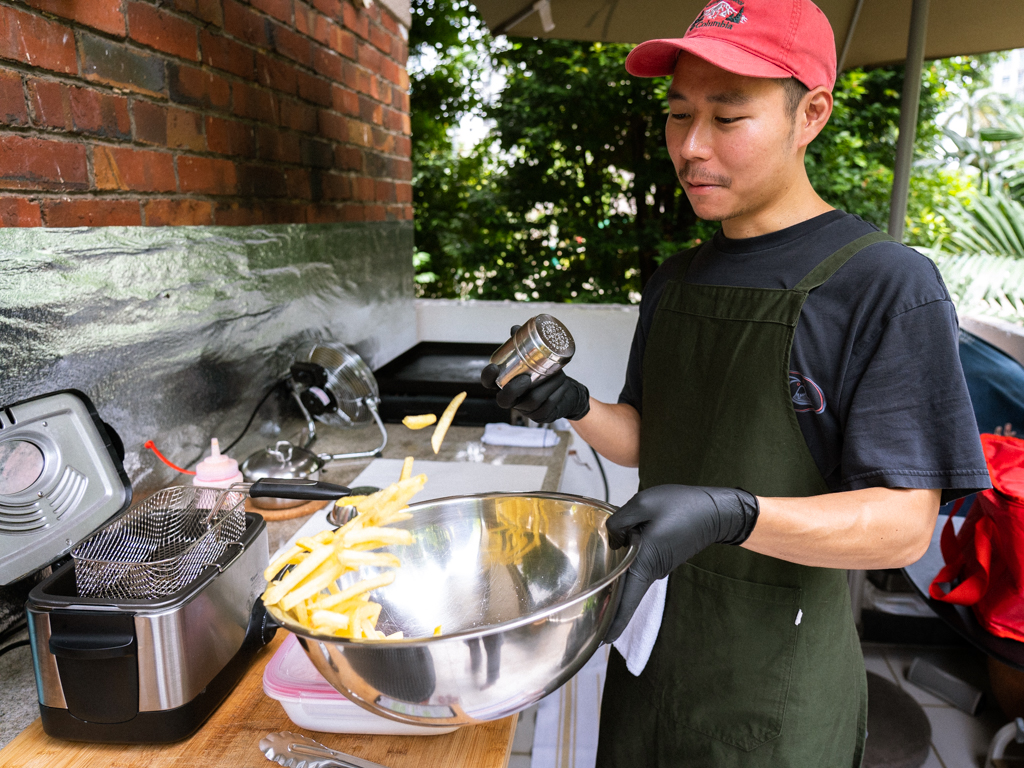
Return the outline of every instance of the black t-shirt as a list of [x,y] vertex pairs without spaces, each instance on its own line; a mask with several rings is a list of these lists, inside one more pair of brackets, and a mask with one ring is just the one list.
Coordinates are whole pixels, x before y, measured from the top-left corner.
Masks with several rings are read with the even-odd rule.
[[[839,491],[876,487],[944,489],[942,503],[990,485],[975,418],[958,355],[958,324],[954,308],[934,263],[902,244],[887,241],[867,246],[807,297],[795,334],[790,360],[790,387],[800,428],[814,459],[830,490]],[[836,210],[774,233],[747,239],[729,239],[720,232],[696,254],[685,278],[690,283],[789,290],[830,254],[877,228],[856,216]],[[666,283],[678,274],[680,255],[669,258],[651,278],[644,291],[625,382],[619,401],[642,410],[642,364],[647,336]]]

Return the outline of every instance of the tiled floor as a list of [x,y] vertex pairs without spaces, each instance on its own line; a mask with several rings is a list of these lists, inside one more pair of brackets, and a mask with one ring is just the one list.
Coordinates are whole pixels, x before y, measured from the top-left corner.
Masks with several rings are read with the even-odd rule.
[[[968,715],[906,680],[906,672],[915,657],[919,657],[983,690],[987,688],[987,677],[983,656],[965,648],[945,649],[874,644],[866,643],[863,647],[867,669],[899,685],[921,704],[932,726],[931,752],[923,768],[983,768],[991,738],[1007,721],[990,697],[987,705],[978,716]],[[534,706],[521,714],[513,744],[509,768],[530,768],[537,712]]]
[[988,704],[978,716],[971,716],[951,706],[942,700],[907,681],[906,672],[915,657],[919,657],[981,689],[988,687],[984,660],[980,654],[964,648],[946,649],[870,644],[863,645],[866,666],[869,670],[898,684],[921,704],[930,721],[932,729],[932,750],[923,768],[983,768],[990,742],[995,734],[1007,721],[991,698]]

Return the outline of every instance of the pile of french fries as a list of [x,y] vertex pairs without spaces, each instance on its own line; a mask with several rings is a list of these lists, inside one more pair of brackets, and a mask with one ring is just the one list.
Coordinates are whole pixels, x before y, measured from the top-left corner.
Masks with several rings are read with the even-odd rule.
[[342,589],[336,582],[343,574],[367,565],[395,569],[402,565],[396,555],[373,551],[385,546],[411,544],[414,538],[408,530],[385,527],[411,518],[406,505],[423,487],[427,478],[422,474],[411,478],[411,460],[406,460],[401,479],[387,488],[368,496],[343,498],[338,504],[355,506],[358,514],[340,528],[323,531],[311,537],[298,540],[295,546],[273,561],[264,573],[269,585],[262,597],[267,609],[275,618],[293,621],[314,632],[343,638],[383,640],[402,638],[402,631],[387,635],[375,629],[382,607],[369,599],[369,593],[393,583],[396,571],[390,570]]

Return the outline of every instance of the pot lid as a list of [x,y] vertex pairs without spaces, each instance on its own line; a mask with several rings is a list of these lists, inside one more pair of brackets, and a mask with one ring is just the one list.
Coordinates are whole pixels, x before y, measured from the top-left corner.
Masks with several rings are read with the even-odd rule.
[[113,516],[129,507],[132,487],[123,469],[123,452],[119,454],[116,433],[103,423],[89,398],[81,392],[69,390],[39,396],[0,409],[0,585],[9,584],[52,563]]
[[264,478],[305,479],[319,470],[322,465],[317,455],[286,440],[282,440],[250,456],[242,465],[241,470],[246,480],[253,481]]

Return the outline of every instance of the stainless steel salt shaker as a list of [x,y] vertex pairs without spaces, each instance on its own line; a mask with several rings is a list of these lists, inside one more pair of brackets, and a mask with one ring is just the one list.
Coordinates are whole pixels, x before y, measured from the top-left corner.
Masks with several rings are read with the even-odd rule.
[[490,362],[501,368],[495,382],[501,388],[518,375],[528,373],[533,381],[554,374],[570,361],[575,352],[575,344],[570,331],[558,320],[549,314],[540,314],[524,323],[515,334],[490,356]]

